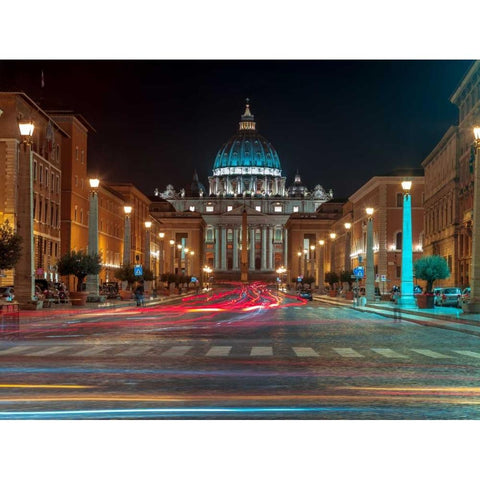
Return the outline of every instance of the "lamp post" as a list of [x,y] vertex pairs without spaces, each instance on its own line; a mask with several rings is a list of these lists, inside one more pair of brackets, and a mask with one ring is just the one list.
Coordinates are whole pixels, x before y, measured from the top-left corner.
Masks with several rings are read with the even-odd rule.
[[325,274],[324,273],[324,249],[325,241],[323,240],[319,240],[318,268],[319,282],[320,293],[323,293],[324,289]]
[[174,266],[175,247],[175,242],[173,239],[169,241],[170,247],[171,245],[170,260],[170,271],[173,275],[175,273]]
[[123,265],[126,265],[130,264],[131,250],[131,232],[130,219],[130,215],[132,211],[132,207],[125,205],[124,208],[125,217],[124,240],[124,248],[123,261]]
[[164,231],[159,233],[160,243],[159,261],[160,269],[159,267],[160,277],[160,281],[164,271],[164,239],[165,235]]
[[178,244],[177,247],[179,256],[178,265],[179,273],[181,273],[182,263],[182,252],[183,248],[182,244]]
[[302,275],[301,262],[302,252],[300,251],[297,252],[298,258],[298,271],[297,284],[298,282],[298,278],[303,276]]
[[311,268],[310,276],[314,277],[315,278],[314,282],[315,284],[317,283],[316,281],[315,270],[314,259],[315,245],[311,245],[310,248],[310,270]]
[[192,275],[194,271],[193,266],[193,260],[195,259],[193,259],[195,252],[192,250],[190,250],[189,254],[190,256],[190,260],[191,258],[190,264],[192,273]]
[[478,236],[480,235],[480,164],[479,160],[480,138],[480,126],[474,126],[474,147],[475,153],[474,166],[474,170],[473,174],[474,178],[473,186],[474,190],[473,195],[473,212],[472,219],[473,223],[470,280],[471,295],[469,303],[462,306],[464,313],[480,313],[480,240]]
[[17,221],[16,232],[23,240],[22,255],[15,268],[15,293],[16,299],[22,307],[26,307],[34,301],[35,290],[34,275],[34,253],[33,208],[33,187],[32,138],[34,130],[34,124],[31,122],[19,122],[19,128],[22,139],[19,149],[20,149],[17,185]]
[[344,225],[346,230],[345,241],[345,250],[344,267],[344,271],[350,271],[351,267],[350,255],[351,253],[351,223],[347,222]]
[[307,265],[308,257],[307,259],[308,253],[308,249],[305,248],[303,251],[304,258],[303,273],[303,281],[308,274],[307,269]]
[[374,272],[374,265],[373,242],[373,217],[374,209],[370,207],[366,208],[366,212],[368,216],[367,227],[367,242],[366,263],[367,261],[366,270],[366,299],[367,303],[373,303],[375,299]]
[[207,291],[209,287],[208,285],[208,281],[210,277],[210,274],[213,270],[208,266],[204,266],[203,270],[204,274],[204,280],[205,286],[207,289]]
[[329,234],[331,241],[330,260],[330,267],[331,272],[335,272],[336,267],[335,262],[335,245],[336,233],[333,232]]
[[[96,179],[89,179],[89,182],[91,189],[89,200],[89,211],[88,250],[89,254],[98,254],[98,191],[100,180],[95,178]],[[86,288],[87,292],[97,295],[99,294],[99,275],[87,275]]]
[[144,223],[146,231],[145,234],[145,254],[144,258],[145,268],[150,270],[150,234],[152,223],[151,221],[145,221]]
[[412,185],[412,181],[404,181],[401,183],[404,191],[403,200],[403,214],[402,247],[401,280],[400,296],[398,300],[398,304],[406,306],[415,306],[416,304],[413,292],[413,263],[412,240],[411,198],[410,191]]
[[185,275],[188,275],[188,258],[189,248],[187,247],[188,248],[184,248],[185,268]]

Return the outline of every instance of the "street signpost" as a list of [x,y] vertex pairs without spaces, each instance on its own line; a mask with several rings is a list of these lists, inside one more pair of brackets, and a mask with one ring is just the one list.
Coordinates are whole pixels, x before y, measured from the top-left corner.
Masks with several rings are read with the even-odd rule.
[[134,268],[134,276],[143,276],[143,269],[142,265],[135,265]]

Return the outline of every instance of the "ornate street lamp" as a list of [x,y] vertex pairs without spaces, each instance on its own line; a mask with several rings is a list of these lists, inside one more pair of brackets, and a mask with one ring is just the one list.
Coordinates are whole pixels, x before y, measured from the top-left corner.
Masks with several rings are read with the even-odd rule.
[[403,215],[402,246],[401,283],[400,296],[398,300],[398,304],[406,306],[415,306],[416,304],[413,291],[413,263],[412,240],[411,198],[410,192],[412,184],[412,181],[403,181],[401,184],[404,191],[403,200]]
[[145,234],[145,257],[144,255],[145,261],[144,260],[145,265],[145,269],[150,269],[150,234],[152,223],[151,221],[145,221],[144,223],[146,231]]
[[125,217],[124,240],[124,247],[123,264],[125,265],[130,264],[131,250],[131,234],[130,215],[132,211],[132,207],[125,205],[124,208]]
[[163,275],[164,271],[164,239],[165,235],[164,231],[159,233],[160,243],[159,261],[160,267],[160,277]]
[[[311,270],[310,275],[314,277],[315,277],[314,255],[315,251],[315,245],[311,245],[310,248],[310,268]],[[317,283],[316,278],[315,278],[314,282]]]
[[344,266],[344,270],[346,271],[350,271],[351,269],[351,262],[350,258],[351,250],[351,223],[347,222],[346,221],[344,225],[346,230],[345,241],[345,245]]
[[[88,252],[91,254],[98,254],[98,191],[100,180],[92,177],[89,181],[91,192],[89,198],[89,209]],[[86,282],[86,291],[95,295],[99,295],[99,274],[94,275],[88,275]]]
[[473,212],[472,219],[473,223],[472,240],[471,265],[470,274],[470,286],[471,290],[469,303],[461,305],[465,313],[480,313],[480,227],[480,165],[479,161],[480,139],[480,126],[474,126],[474,143],[475,157],[474,161],[473,202]]
[[[302,253],[303,252],[299,251],[297,252],[298,258],[298,277],[303,277],[302,276],[301,261]],[[298,278],[297,279],[297,284],[298,282]]]
[[174,266],[175,248],[175,242],[172,238],[169,242],[170,246],[171,246],[170,259],[170,270],[173,275],[175,272]]
[[375,279],[374,268],[373,240],[373,217],[374,209],[370,207],[366,208],[366,212],[368,216],[367,227],[367,242],[366,263],[367,261],[366,270],[366,299],[367,303],[373,303],[375,299],[375,287],[374,283]]
[[333,232],[329,234],[329,236],[331,240],[330,261],[330,270],[331,272],[335,272],[336,268],[335,261],[336,252],[335,251],[335,245],[336,233]]
[[324,265],[324,249],[325,241],[323,240],[319,240],[318,268],[319,282],[320,293],[324,293],[324,284],[325,280]]
[[20,305],[25,305],[30,304],[35,298],[34,267],[34,231],[33,208],[33,180],[32,139],[35,126],[31,120],[27,122],[19,122],[19,128],[22,141],[19,151],[17,186],[17,226],[16,233],[23,239],[22,252],[22,256],[15,268],[14,278],[15,286],[15,296]]

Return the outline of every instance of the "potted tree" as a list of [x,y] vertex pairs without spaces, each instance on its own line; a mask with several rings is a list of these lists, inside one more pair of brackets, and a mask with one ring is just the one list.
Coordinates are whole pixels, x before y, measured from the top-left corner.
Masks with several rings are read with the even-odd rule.
[[303,279],[303,283],[305,286],[305,284],[309,285],[309,288],[312,289],[312,284],[316,283],[315,282],[315,277],[313,276],[307,276]]
[[329,296],[334,297],[338,294],[335,288],[335,284],[339,282],[339,277],[337,273],[335,272],[327,272],[325,275],[325,281],[330,285]]
[[443,257],[437,255],[425,256],[414,262],[414,273],[416,278],[427,281],[425,293],[416,296],[418,308],[433,308],[434,306],[433,284],[436,280],[448,278],[450,274],[447,262]]
[[346,290],[345,294],[345,298],[348,300],[353,300],[352,279],[354,275],[352,270],[345,270],[340,273],[340,281],[343,283],[347,283],[349,287],[347,292]]
[[63,276],[74,275],[77,279],[77,283],[76,292],[70,292],[70,298],[72,305],[85,305],[87,299],[88,293],[82,290],[83,283],[87,275],[97,275],[102,269],[100,255],[98,254],[88,254],[82,251],[72,251],[64,255],[58,260],[57,267],[58,273]]
[[134,266],[131,264],[124,264],[119,268],[115,270],[115,277],[122,282],[127,282],[127,288],[119,291],[119,294],[122,300],[128,300],[132,298],[132,287],[135,281],[139,278],[134,275]]

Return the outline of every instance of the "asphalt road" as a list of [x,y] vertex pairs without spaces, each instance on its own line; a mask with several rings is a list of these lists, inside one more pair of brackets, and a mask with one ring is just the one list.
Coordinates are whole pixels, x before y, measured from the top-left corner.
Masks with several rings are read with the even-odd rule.
[[0,418],[9,419],[327,419],[480,419],[480,339],[475,336],[398,321],[341,307],[297,300],[255,284],[247,288],[234,286],[155,308],[126,308],[89,314],[61,314],[52,312],[52,317],[24,322],[19,335],[0,338]]

